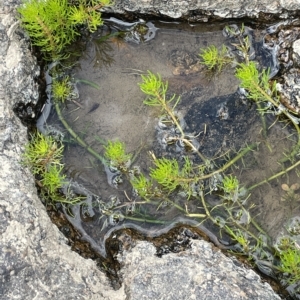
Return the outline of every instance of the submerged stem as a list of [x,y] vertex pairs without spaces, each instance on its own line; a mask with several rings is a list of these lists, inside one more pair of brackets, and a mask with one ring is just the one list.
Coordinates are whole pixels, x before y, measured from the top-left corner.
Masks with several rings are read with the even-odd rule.
[[106,164],[106,162],[104,158],[95,151],[88,145],[76,134],[63,117],[60,108],[59,104],[56,100],[55,104],[55,108],[58,116],[60,120],[64,126],[70,134],[77,142],[78,144],[84,148],[97,159],[101,161],[104,164]]
[[154,219],[142,218],[134,217],[126,215],[125,217],[124,215],[124,218],[130,220],[134,221],[143,222],[157,224],[163,224],[163,225],[167,223],[167,221],[160,220]]
[[299,165],[300,165],[300,160],[294,164],[286,169],[279,172],[266,179],[265,179],[258,183],[253,185],[248,188],[249,191],[261,185],[269,182],[270,181],[287,173]]
[[221,173],[223,172],[231,166],[238,160],[240,159],[251,150],[253,150],[258,144],[256,143],[254,143],[248,146],[244,149],[232,159],[217,170],[212,172],[209,174],[201,176],[198,179],[200,180],[207,179],[219,173]]
[[160,91],[156,91],[155,95],[158,100],[160,103],[163,109],[171,118],[173,122],[177,128],[180,132],[182,138],[184,137],[184,133],[173,111],[168,105],[165,98],[165,94],[161,95],[162,94],[158,92]]

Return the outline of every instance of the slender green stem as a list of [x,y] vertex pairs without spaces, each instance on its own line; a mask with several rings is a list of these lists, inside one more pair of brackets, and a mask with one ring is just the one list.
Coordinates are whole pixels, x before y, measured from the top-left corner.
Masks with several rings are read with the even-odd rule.
[[[227,212],[230,217],[230,218],[234,224],[236,226],[244,232],[245,232],[254,239],[258,243],[260,242],[259,238],[258,238],[250,231],[239,223],[237,222],[236,221],[232,215],[231,210],[225,206],[224,206]],[[230,233],[229,230],[228,233]]]
[[193,217],[200,218],[204,218],[208,216],[205,214],[201,214],[195,213],[191,214],[189,213],[185,215],[188,217],[195,218]]
[[[266,99],[270,102],[277,108],[279,107],[278,103],[269,95],[258,85],[257,86],[258,90],[263,94]],[[290,116],[288,112],[284,111],[282,111],[285,116],[291,121],[296,129],[296,130],[298,134],[298,140],[300,136],[300,129],[298,125]]]
[[200,195],[201,201],[207,217],[216,224],[217,223],[213,217],[211,216],[210,212],[207,207],[204,197],[203,193],[201,190]]
[[185,209],[179,205],[177,204],[173,201],[167,198],[164,198],[164,200],[168,202],[173,206],[179,210],[185,213],[186,213],[186,209]]
[[264,180],[249,187],[248,189],[249,191],[252,190],[257,187],[261,185],[269,182],[287,173],[292,170],[299,165],[300,165],[300,160],[291,166],[279,172]]
[[199,177],[198,180],[201,180],[209,178],[219,173],[221,173],[223,172],[231,166],[238,160],[240,159],[246,154],[250,151],[254,149],[254,148],[259,144],[255,143],[248,146],[244,149],[237,155],[232,159],[217,170],[209,174],[205,175]]
[[157,224],[165,224],[168,222],[166,221],[165,221],[154,219],[141,218],[129,216],[127,215],[125,216],[124,217],[124,218],[130,220],[134,221],[143,222]]
[[195,146],[188,140],[184,138],[182,138],[182,140],[184,143],[192,148],[202,160],[203,161],[207,164],[209,163],[209,161],[203,154],[199,152],[197,148],[195,148]]
[[[251,218],[251,221],[250,221],[253,226],[262,234],[263,234],[268,237],[269,237],[267,233],[261,228],[253,218]],[[238,201],[236,202],[239,208],[243,210],[245,209],[243,205]],[[250,197],[250,194],[249,195]]]
[[298,141],[296,145],[293,148],[293,149],[288,156],[283,158],[284,159],[279,160],[280,163],[284,163],[289,160],[291,159],[299,152],[300,148],[300,137],[298,137]]
[[76,134],[63,117],[61,112],[60,107],[58,102],[55,102],[55,108],[58,116],[60,120],[64,126],[70,134],[77,142],[78,144],[84,148],[97,159],[101,161],[104,164],[106,164],[106,162],[104,158],[95,151],[88,145]]
[[259,226],[255,220],[251,218],[251,222],[256,229],[262,234],[269,238],[269,235]]
[[260,103],[258,101],[257,104],[258,110],[260,111],[259,115],[260,114],[263,130],[263,135],[266,140],[267,137],[267,129],[266,122],[264,116],[265,115],[261,112],[262,108]]
[[162,96],[157,90],[156,95],[155,95],[161,104],[163,108],[171,118],[174,123],[180,132],[182,138],[184,137],[184,133],[173,112],[169,107],[167,103],[164,95]]
[[195,182],[210,178],[215,175],[221,173],[222,173],[231,166],[238,160],[240,159],[257,145],[256,143],[253,144],[248,146],[232,159],[217,170],[214,171],[208,174],[198,176],[198,177],[187,178],[185,177],[171,177],[174,181],[183,182]]

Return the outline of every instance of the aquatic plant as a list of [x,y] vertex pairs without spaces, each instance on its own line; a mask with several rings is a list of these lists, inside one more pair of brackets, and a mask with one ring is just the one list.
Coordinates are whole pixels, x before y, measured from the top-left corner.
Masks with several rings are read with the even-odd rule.
[[104,156],[109,162],[111,166],[116,168],[124,172],[128,169],[132,156],[131,154],[127,154],[125,148],[125,144],[117,140],[115,141],[108,141],[107,145],[104,146],[105,151]]
[[60,80],[54,80],[52,84],[52,91],[53,97],[55,101],[59,101],[63,103],[65,102],[67,98],[71,95],[72,89],[69,77],[67,75],[64,79]]
[[[45,200],[51,199],[52,201],[56,201],[60,202],[61,197],[58,190],[65,184],[65,175],[62,174],[63,168],[62,158],[64,146],[59,142],[50,136],[46,136],[41,133],[37,133],[31,136],[31,141],[25,146],[25,150],[22,156],[22,163],[30,168],[33,174],[37,175],[37,183],[42,191],[42,195]],[[68,201],[70,203],[74,203],[78,201],[73,199]]]
[[[221,234],[230,236],[233,242],[231,250],[247,255],[262,266],[261,260],[267,257],[270,261],[266,263],[276,270],[272,260],[276,255],[270,244],[269,237],[255,221],[250,212],[253,205],[245,203],[249,200],[249,191],[260,185],[287,173],[300,164],[299,161],[293,165],[246,189],[242,189],[236,176],[227,174],[229,169],[240,159],[254,148],[256,144],[246,146],[233,156],[224,161],[204,157],[193,144],[194,136],[188,135],[184,132],[185,128],[181,123],[179,114],[176,109],[181,97],[168,94],[168,83],[163,81],[160,76],[148,71],[146,75],[142,75],[142,81],[139,85],[146,97],[143,104],[159,108],[165,126],[171,126],[174,135],[167,139],[168,143],[180,141],[186,146],[186,155],[179,159],[162,157],[158,159],[152,154],[152,165],[148,170],[138,171],[131,166],[132,156],[126,153],[125,144],[119,141],[108,141],[104,148],[104,158],[86,144],[82,138],[77,135],[64,119],[60,110],[60,103],[68,99],[69,85],[66,80],[53,84],[53,95],[55,99],[55,108],[60,119],[74,139],[82,146],[103,163],[117,168],[127,174],[126,179],[131,183],[134,193],[127,195],[126,191],[127,202],[108,205],[103,203],[99,204],[101,213],[110,218],[111,225],[117,223],[125,218],[136,221],[162,224],[166,223],[162,220],[158,220],[146,212],[145,206],[154,206],[155,212],[165,214],[163,207],[174,208],[186,217],[194,219],[200,223],[209,220],[220,228]],[[267,111],[269,103],[279,110],[279,105],[275,82],[269,83],[269,70],[259,71],[254,62],[239,63],[236,74],[241,81],[241,87],[245,88],[249,99],[253,100],[257,103],[266,104],[261,107]],[[299,280],[295,268],[298,264],[298,253],[296,248],[285,247],[285,254],[280,253],[281,263],[281,269],[286,271],[293,280]],[[40,182],[50,194],[59,189],[64,179],[60,165],[49,168],[57,177],[47,179],[47,174]],[[219,196],[219,202],[215,205],[208,202],[208,195]],[[199,163],[199,159],[192,160],[196,152],[203,162]],[[197,211],[189,212],[191,201]],[[118,210],[122,207],[127,207],[124,215]],[[248,48],[247,43],[243,47]]]
[[268,70],[263,70],[260,73],[257,68],[256,63],[252,61],[248,63],[242,63],[237,67],[236,72],[236,77],[241,81],[240,86],[245,89],[246,89],[248,93],[247,98],[251,99],[258,102],[269,101],[278,108],[279,103],[279,99],[277,98],[276,89],[276,82],[270,83],[269,81],[270,77],[269,76],[270,72],[268,68]]
[[22,164],[28,166],[33,174],[36,175],[36,182],[41,192],[40,194],[42,198],[49,203],[57,202],[65,204],[69,204],[73,205],[82,201],[86,198],[69,192],[65,195],[63,195],[60,190],[64,185],[68,184],[66,177],[63,173],[64,167],[62,160],[64,148],[63,144],[50,135],[46,136],[41,133],[37,132],[31,136],[31,141],[25,145],[25,150],[22,155]]
[[41,174],[45,173],[50,165],[61,166],[61,158],[62,160],[64,146],[56,141],[53,137],[49,136],[45,136],[41,133],[38,132],[31,136],[31,142],[25,146],[25,150],[22,156],[22,160],[23,164],[29,166],[33,174]]
[[62,174],[63,169],[63,165],[59,166],[55,165],[50,165],[42,175],[42,179],[40,181],[42,184],[43,188],[45,188],[49,195],[52,196],[57,192],[59,188],[61,188],[65,181],[66,176]]
[[140,197],[145,200],[150,201],[150,198],[156,197],[156,194],[153,186],[153,182],[151,180],[147,179],[145,175],[143,174],[135,174],[130,180],[130,182],[133,188]]
[[242,24],[240,28],[234,25],[231,25],[225,26],[224,31],[225,34],[232,39],[231,46],[235,47],[234,48],[237,52],[238,56],[242,58],[243,62],[247,63],[248,64],[251,58],[253,58],[254,54],[254,50],[251,46],[250,38],[249,29],[249,28],[244,26],[244,24]]
[[175,94],[167,100],[168,82],[163,82],[159,74],[156,75],[149,70],[146,75],[141,75],[142,81],[139,85],[142,92],[148,96],[144,101],[144,104],[151,106],[155,106],[160,108],[162,112],[167,114],[180,132],[183,138],[184,134],[183,131],[179,123],[174,111],[176,107],[180,100],[180,97],[177,97]]
[[155,168],[150,169],[150,176],[154,179],[161,185],[169,192],[171,192],[175,190],[180,184],[180,172],[178,163],[175,159],[171,159],[161,158],[162,159],[158,159],[154,160]]
[[279,255],[280,261],[279,269],[283,274],[284,280],[289,284],[293,284],[300,281],[300,250],[298,247],[294,246],[291,244],[287,249],[280,251]]
[[226,65],[230,64],[233,60],[229,55],[227,47],[224,45],[222,45],[221,50],[219,50],[213,45],[211,45],[206,48],[200,49],[201,54],[200,52],[199,56],[202,58],[202,64],[206,66],[209,70],[220,72]]
[[25,0],[21,6],[17,9],[20,15],[21,26],[26,30],[32,41],[33,45],[40,47],[42,52],[47,59],[55,60],[67,58],[69,54],[65,53],[66,47],[72,43],[80,33],[80,29],[79,25],[86,25],[89,31],[93,32],[103,23],[100,12],[97,10],[106,5],[110,5],[110,0],[94,0],[90,1],[86,0],[80,0],[77,6],[71,4],[66,0]]
[[197,153],[200,158],[205,162],[208,163],[206,159],[198,150],[194,145],[193,141],[195,137],[192,135],[185,135],[178,115],[175,110],[180,100],[180,96],[174,94],[169,98],[167,97],[168,89],[168,81],[164,82],[159,74],[155,75],[155,74],[148,70],[146,75],[141,75],[142,82],[138,84],[141,90],[148,97],[142,102],[147,105],[160,108],[163,115],[164,122],[165,124],[170,123],[175,127],[175,132],[179,132],[180,135],[176,134],[167,138],[167,142],[171,144],[179,141],[193,151]]
[[232,194],[236,193],[236,192],[239,188],[239,182],[237,178],[235,176],[229,175],[230,176],[225,176],[222,181],[221,188],[224,192],[226,194],[232,195]]
[[192,168],[192,164],[189,158],[185,156],[183,165],[180,167],[176,159],[172,159],[162,158],[154,160],[154,167],[150,169],[150,177],[158,183],[168,193],[174,192],[176,188],[180,187],[188,195],[188,199],[192,195],[193,191],[192,186],[198,181],[197,177],[190,177],[197,174],[194,174]]
[[240,86],[245,89],[246,89],[248,98],[254,100],[258,104],[261,113],[269,112],[275,109],[276,115],[282,114],[292,123],[296,130],[297,134],[298,141],[292,152],[288,154],[287,157],[282,159],[281,162],[289,160],[293,161],[295,155],[299,152],[300,146],[300,136],[299,119],[293,115],[286,109],[280,103],[276,88],[276,81],[270,84],[269,75],[269,70],[263,70],[259,73],[256,63],[252,61],[248,63],[240,63],[236,70],[236,77],[241,81]]
[[242,229],[232,229],[230,226],[226,225],[225,224],[225,228],[227,232],[241,247],[242,252],[245,253],[249,253],[250,248],[250,240],[246,237],[247,233],[246,232],[241,230]]
[[[69,133],[78,144],[84,148],[98,160],[105,164],[105,159],[96,151],[85,142],[72,128],[68,123],[63,116],[61,112],[61,104],[65,102],[67,99],[72,100],[72,94],[73,90],[72,87],[71,82],[68,76],[67,76],[61,80],[57,79],[53,81],[52,86],[52,93],[54,102],[54,106],[59,119]],[[87,80],[86,83],[90,84]],[[98,87],[96,86],[93,85],[93,87]]]

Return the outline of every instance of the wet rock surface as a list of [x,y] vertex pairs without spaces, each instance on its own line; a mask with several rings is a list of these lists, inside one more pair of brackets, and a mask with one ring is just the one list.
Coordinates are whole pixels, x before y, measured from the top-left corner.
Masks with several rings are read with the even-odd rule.
[[[256,273],[238,266],[219,252],[212,250],[210,243],[195,240],[191,249],[177,254],[171,254],[158,258],[155,254],[155,248],[149,243],[139,242],[136,247],[118,257],[123,266],[122,273],[124,282],[121,290],[113,291],[106,277],[91,260],[85,259],[70,250],[65,238],[51,222],[44,207],[38,198],[33,178],[28,169],[20,165],[21,155],[27,140],[27,130],[15,114],[16,109],[21,109],[25,119],[33,119],[36,113],[33,108],[39,99],[37,82],[39,73],[35,58],[32,57],[28,41],[24,36],[15,17],[15,9],[19,2],[4,0],[0,6],[0,39],[1,45],[0,74],[1,78],[0,89],[0,234],[0,299],[154,299],[279,299],[267,284],[261,282]],[[223,14],[227,17],[238,16],[236,12],[248,9],[244,14],[258,14],[260,10],[277,13],[298,8],[293,1],[282,1],[272,4],[268,1],[254,1],[246,5],[242,3],[217,1],[205,1],[201,4],[196,1],[146,1],[117,1],[115,10],[121,12],[138,10],[142,12],[163,14],[173,17],[178,17],[190,10],[200,10],[207,9],[217,16]],[[165,5],[160,9],[157,5]],[[225,4],[229,9],[223,9]]]

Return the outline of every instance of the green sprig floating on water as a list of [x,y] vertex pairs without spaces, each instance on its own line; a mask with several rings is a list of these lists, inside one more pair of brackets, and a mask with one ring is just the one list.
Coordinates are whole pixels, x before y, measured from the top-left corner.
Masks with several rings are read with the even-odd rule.
[[221,50],[219,50],[213,45],[211,45],[206,48],[202,49],[200,49],[201,53],[199,55],[202,59],[202,64],[206,66],[209,70],[216,70],[218,73],[227,65],[229,64],[234,60],[229,56],[227,47],[223,44]]
[[275,80],[271,85],[269,81],[270,79],[270,70],[263,70],[260,74],[257,68],[255,62],[251,61],[247,64],[241,63],[236,70],[236,76],[241,82],[240,86],[246,89],[249,93],[247,97],[255,101],[269,101],[277,107],[279,104],[279,100],[275,97],[277,97],[276,92],[276,84]]

